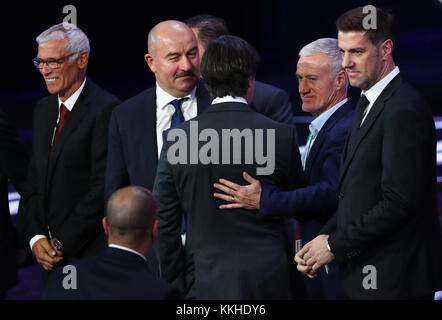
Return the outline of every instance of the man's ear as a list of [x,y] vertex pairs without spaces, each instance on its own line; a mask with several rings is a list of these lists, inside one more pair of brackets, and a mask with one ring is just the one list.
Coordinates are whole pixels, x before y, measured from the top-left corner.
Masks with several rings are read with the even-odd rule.
[[77,64],[80,69],[85,69],[88,63],[89,53],[85,51],[81,52],[80,52],[77,58]]
[[102,223],[104,231],[106,235],[109,235],[109,229],[107,217],[105,217],[102,219]]
[[158,223],[158,219],[155,219],[152,230],[152,237],[155,239],[157,236]]
[[156,67],[154,61],[154,59],[152,55],[148,53],[148,54],[145,55],[144,58],[147,64],[153,73],[156,73]]
[[335,80],[337,85],[337,89],[340,89],[346,85],[348,76],[345,70],[340,70],[336,76]]
[[249,78],[249,85],[245,98],[248,104],[251,104],[253,99],[254,94],[255,80],[255,76],[254,78],[253,76]]
[[382,43],[380,49],[381,47],[381,54],[383,59],[387,58],[387,57],[392,55],[393,47],[394,45],[392,40],[391,39],[387,39]]

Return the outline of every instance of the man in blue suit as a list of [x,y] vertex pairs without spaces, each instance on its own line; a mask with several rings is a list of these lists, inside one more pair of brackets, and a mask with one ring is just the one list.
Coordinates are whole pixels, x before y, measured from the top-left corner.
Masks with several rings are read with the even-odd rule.
[[107,215],[103,219],[104,232],[109,236],[108,241],[108,247],[101,254],[80,260],[71,265],[65,266],[69,269],[61,268],[56,269],[50,277],[44,295],[46,299],[94,299],[107,300],[116,299],[121,300],[125,299],[136,300],[140,299],[149,300],[178,299],[182,296],[169,284],[163,280],[157,278],[148,267],[146,260],[157,232],[157,208],[155,199],[150,191],[141,187],[133,186],[120,189],[110,197],[107,208]]
[[[221,206],[223,209],[236,208],[259,209],[258,215],[273,217],[280,215],[294,217],[300,221],[300,229],[303,241],[307,242],[316,237],[322,227],[333,215],[337,208],[339,171],[341,156],[351,123],[353,114],[353,107],[346,97],[348,84],[347,75],[341,66],[342,59],[338,48],[336,39],[328,38],[323,38],[310,43],[301,49],[297,69],[297,76],[299,83],[299,92],[303,102],[302,107],[303,111],[311,113],[315,118],[310,125],[310,133],[302,157],[302,162],[308,185],[304,188],[283,192],[273,185],[262,184],[245,173],[243,178],[252,184],[245,186],[240,186],[222,178],[215,186],[230,196],[221,193],[214,196],[234,203]],[[346,295],[340,281],[337,266],[331,264],[318,272],[318,276],[313,279],[306,279],[305,283],[309,299],[345,299]]]
[[[178,123],[192,118],[199,114],[210,104],[211,100],[208,93],[200,79],[198,44],[197,40],[191,29],[179,21],[170,20],[159,23],[148,34],[148,49],[149,53],[145,55],[145,59],[150,69],[155,75],[157,85],[142,92],[126,101],[117,107],[111,116],[109,132],[109,140],[105,187],[105,199],[116,190],[127,185],[138,185],[152,190],[156,173],[159,155],[162,147],[162,132]],[[153,250],[150,255],[149,263],[152,268],[158,269],[157,259]]]
[[[145,55],[145,59],[156,79],[155,86],[142,92],[119,105],[111,115],[109,134],[109,145],[105,189],[106,200],[115,190],[128,185],[139,185],[152,190],[154,182],[159,155],[162,145],[162,131],[171,127],[175,118],[181,118],[182,121],[191,119],[204,110],[211,102],[209,95],[200,79],[198,44],[197,39],[189,27],[178,21],[171,20],[158,23],[148,34],[148,49],[149,53]],[[178,108],[172,104],[178,99],[182,99]]]

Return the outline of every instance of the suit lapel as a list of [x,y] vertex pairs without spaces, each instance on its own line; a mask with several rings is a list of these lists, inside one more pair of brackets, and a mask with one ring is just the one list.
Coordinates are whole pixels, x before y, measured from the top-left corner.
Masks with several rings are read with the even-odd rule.
[[371,129],[377,118],[379,117],[385,106],[386,102],[394,92],[398,89],[402,82],[400,75],[397,75],[387,86],[376,100],[368,114],[362,125],[357,132],[356,142],[351,150],[348,147],[348,138],[345,146],[343,163],[341,169],[340,184],[353,158],[355,153],[359,146],[361,142],[367,134]]
[[[156,167],[158,162],[158,156],[157,133],[156,129],[157,127],[157,114],[156,91],[156,87],[154,85],[153,90],[149,90],[145,98],[144,105],[146,107],[141,109],[144,110],[143,118],[146,125],[146,138],[143,140],[146,141],[146,150],[152,149],[152,162],[149,162],[154,164],[154,167]],[[149,140],[149,136],[151,140]]]
[[347,100],[347,102],[336,110],[324,124],[317,136],[312,146],[307,158],[304,172],[308,177],[310,174],[311,168],[318,153],[329,131],[333,128],[335,124],[339,122],[342,117],[347,113],[347,108],[352,108],[351,104]]
[[[90,80],[87,80],[84,88],[76,102],[66,121],[64,126],[59,135],[53,148],[52,155],[49,160],[49,165],[47,183],[49,184],[52,175],[56,164],[59,157],[63,148],[69,137],[75,130],[84,117],[88,109],[88,105],[90,101],[92,95],[91,91]],[[57,111],[57,117],[58,115],[58,109]]]
[[[146,107],[142,109],[145,110],[143,117],[145,119],[146,127],[146,139],[143,140],[146,141],[146,146],[150,148],[155,147],[152,153],[152,162],[156,168],[158,161],[158,156],[157,133],[156,129],[157,125],[157,117],[156,88],[156,84],[152,89],[147,92],[144,103]],[[201,79],[197,84],[196,94],[197,102],[197,114],[203,113],[210,104],[211,100],[208,92],[203,81]],[[153,138],[149,141],[148,137]]]
[[305,175],[309,177],[312,165],[317,155],[318,151],[322,145],[323,144],[326,133],[323,127],[318,134],[308,154],[305,165],[305,170],[304,168]]
[[[43,157],[43,167],[48,174],[48,169],[50,158],[50,149],[54,132],[56,126],[58,115],[58,102],[57,95],[53,95],[53,98],[47,107],[48,113],[47,122],[42,128],[42,137],[43,145],[37,147],[41,150]],[[44,186],[46,185],[46,181],[42,181]],[[47,174],[46,177],[47,178]]]

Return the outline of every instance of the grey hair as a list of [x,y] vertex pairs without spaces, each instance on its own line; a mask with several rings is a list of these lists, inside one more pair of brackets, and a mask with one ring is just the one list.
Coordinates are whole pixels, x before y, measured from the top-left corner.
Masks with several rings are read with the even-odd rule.
[[[41,33],[36,39],[37,43],[40,44],[48,41],[60,39],[66,39],[66,48],[69,53],[77,52],[78,53],[86,51],[86,52],[90,53],[90,47],[88,38],[84,32],[74,24],[64,22],[53,26]],[[79,54],[74,54],[70,59],[71,61],[77,58]]]
[[342,65],[342,58],[340,50],[338,47],[338,40],[334,38],[321,38],[317,40],[308,44],[302,48],[299,52],[299,56],[311,56],[315,54],[321,53],[326,55],[329,59],[331,72],[331,77],[333,78],[337,75],[340,70],[343,70]]

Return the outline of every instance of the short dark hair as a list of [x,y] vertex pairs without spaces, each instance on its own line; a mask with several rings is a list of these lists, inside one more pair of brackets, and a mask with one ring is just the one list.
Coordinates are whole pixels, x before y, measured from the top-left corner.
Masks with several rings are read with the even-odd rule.
[[376,13],[377,17],[376,22],[376,29],[365,29],[363,25],[363,21],[368,14],[363,12],[364,7],[359,7],[350,10],[341,15],[336,22],[337,31],[367,31],[366,35],[371,42],[376,45],[388,39],[394,41],[396,40],[397,32],[395,20],[392,14],[376,7]]
[[202,14],[193,16],[185,20],[184,23],[190,27],[198,29],[198,39],[205,49],[209,43],[213,40],[223,35],[228,35],[229,33],[225,20],[223,18],[215,16],[208,14]]
[[249,87],[249,82],[250,78],[255,76],[259,62],[259,56],[257,52],[251,45],[241,38],[233,35],[224,35],[210,42],[203,56],[200,69],[204,80],[208,88],[212,98],[221,97],[228,95],[236,97],[244,97]]

